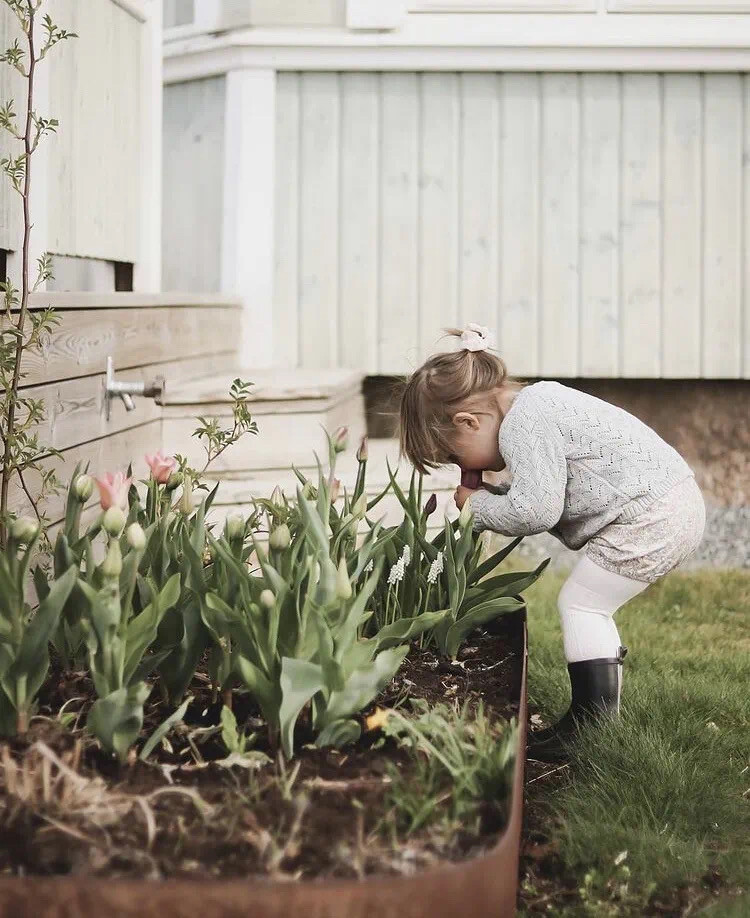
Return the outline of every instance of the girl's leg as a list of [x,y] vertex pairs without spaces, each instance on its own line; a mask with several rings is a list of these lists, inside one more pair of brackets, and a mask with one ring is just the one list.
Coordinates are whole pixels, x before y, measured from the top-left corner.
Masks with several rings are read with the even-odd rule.
[[531,734],[529,739],[530,755],[543,760],[555,760],[565,751],[561,742],[572,737],[580,720],[602,711],[618,711],[622,684],[622,663],[626,650],[620,643],[620,638],[613,616],[618,609],[649,585],[606,570],[584,556],[578,563],[561,590],[558,601],[564,640],[564,648],[572,690],[572,701],[568,711],[555,726]]
[[[577,564],[563,586],[558,597],[558,606],[563,634],[564,652],[567,663],[616,657],[621,646],[619,633],[614,620],[614,613],[631,599],[646,589],[651,584],[628,578],[600,567],[585,555]],[[618,667],[620,691],[621,691],[622,667]]]

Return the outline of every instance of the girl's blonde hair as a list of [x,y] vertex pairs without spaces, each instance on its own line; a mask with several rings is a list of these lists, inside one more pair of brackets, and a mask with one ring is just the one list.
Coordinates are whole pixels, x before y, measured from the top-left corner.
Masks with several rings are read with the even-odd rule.
[[[497,388],[507,386],[520,389],[523,384],[509,377],[504,360],[488,351],[464,350],[435,354],[413,373],[406,383],[402,393],[400,407],[400,449],[417,470],[423,473],[449,461],[455,429],[452,418],[460,408],[470,408],[479,401],[484,402],[488,393]],[[459,329],[445,329],[446,335],[460,337],[462,333]]]

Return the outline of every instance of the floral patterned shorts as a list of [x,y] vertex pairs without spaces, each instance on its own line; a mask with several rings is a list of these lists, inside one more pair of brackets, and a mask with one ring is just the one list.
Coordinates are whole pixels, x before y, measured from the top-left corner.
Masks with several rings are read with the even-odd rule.
[[701,542],[705,526],[705,504],[695,478],[691,476],[676,485],[634,519],[610,524],[588,542],[584,553],[598,566],[638,581],[652,583],[675,568],[692,555]]

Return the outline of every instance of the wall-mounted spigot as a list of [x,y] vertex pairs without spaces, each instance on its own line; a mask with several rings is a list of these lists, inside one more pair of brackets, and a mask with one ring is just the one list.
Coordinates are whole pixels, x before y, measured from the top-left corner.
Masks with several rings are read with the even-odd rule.
[[136,408],[133,398],[134,395],[152,398],[159,405],[163,404],[165,389],[165,379],[160,376],[148,383],[142,381],[136,382],[125,382],[116,380],[112,356],[108,356],[106,368],[105,397],[105,411],[106,419],[110,420],[111,410],[111,403],[113,398],[120,398],[128,412]]

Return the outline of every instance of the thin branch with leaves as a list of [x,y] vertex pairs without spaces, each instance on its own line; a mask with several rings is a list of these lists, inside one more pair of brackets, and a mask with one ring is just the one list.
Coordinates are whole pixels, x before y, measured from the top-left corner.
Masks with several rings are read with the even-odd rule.
[[[26,49],[17,40],[0,55],[0,60],[17,70],[27,82],[24,130],[20,131],[13,99],[0,105],[0,128],[23,145],[23,152],[0,159],[0,168],[22,200],[23,216],[23,236],[20,292],[7,277],[0,285],[3,296],[3,316],[0,320],[0,385],[2,389],[0,408],[0,425],[4,447],[0,475],[0,545],[5,546],[11,517],[9,505],[11,480],[18,477],[38,519],[42,522],[46,520],[38,507],[47,495],[58,487],[54,472],[42,468],[39,461],[45,456],[54,455],[54,451],[40,445],[35,429],[44,419],[44,406],[40,400],[20,398],[19,388],[26,375],[23,370],[25,356],[30,352],[40,351],[43,342],[60,321],[52,309],[46,309],[37,313],[29,311],[29,295],[52,276],[50,255],[46,252],[37,261],[37,275],[33,285],[30,280],[30,243],[32,226],[30,208],[32,166],[31,159],[41,139],[58,128],[57,119],[39,115],[33,108],[34,86],[37,65],[56,44],[77,36],[72,32],[59,28],[46,13],[42,18],[41,30],[45,34],[37,51],[35,25],[43,0],[2,0],[15,16],[25,37]],[[37,493],[34,497],[23,476],[26,471],[35,471],[41,480]]]

